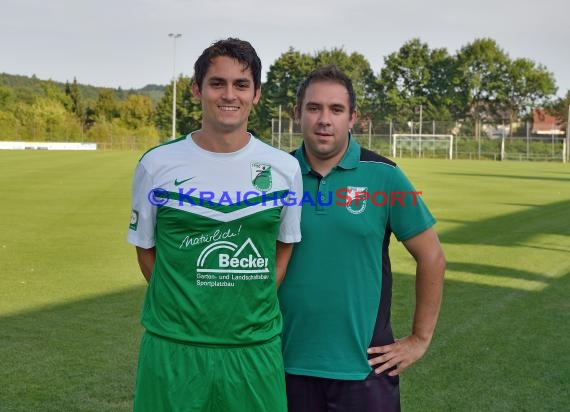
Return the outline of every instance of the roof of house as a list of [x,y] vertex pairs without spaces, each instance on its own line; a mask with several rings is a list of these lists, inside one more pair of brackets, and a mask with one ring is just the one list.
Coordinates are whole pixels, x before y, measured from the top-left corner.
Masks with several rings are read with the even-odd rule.
[[549,114],[545,109],[539,108],[535,108],[532,113],[533,117],[533,124],[532,133],[537,134],[559,134],[564,132],[561,128],[563,121],[560,117]]

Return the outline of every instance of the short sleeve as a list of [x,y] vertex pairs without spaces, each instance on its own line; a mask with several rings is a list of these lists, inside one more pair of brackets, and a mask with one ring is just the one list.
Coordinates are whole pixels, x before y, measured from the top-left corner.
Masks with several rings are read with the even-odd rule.
[[151,203],[148,196],[153,188],[153,183],[151,177],[145,168],[142,162],[139,162],[135,170],[132,188],[132,205],[131,216],[127,238],[128,242],[136,246],[147,249],[155,246],[156,206]]
[[434,225],[436,221],[425,204],[421,197],[421,190],[417,191],[399,167],[395,167],[391,190],[390,201],[390,211],[389,222],[391,230],[399,241],[403,241],[409,239],[422,232]]
[[[284,243],[296,243],[301,241],[301,231],[300,227],[301,215],[301,206],[296,202],[292,202],[286,201],[281,212],[281,223],[277,240]],[[291,198],[301,198],[303,191],[303,187],[301,171],[299,166],[297,165],[295,174],[291,183],[289,197]]]

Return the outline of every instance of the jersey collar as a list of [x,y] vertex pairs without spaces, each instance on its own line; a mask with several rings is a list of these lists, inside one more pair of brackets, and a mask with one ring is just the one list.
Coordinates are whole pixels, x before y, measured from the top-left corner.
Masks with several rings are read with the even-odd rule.
[[[349,169],[354,169],[358,166],[360,158],[360,146],[350,133],[349,135],[349,143],[348,148],[344,155],[336,167],[336,168]],[[300,147],[295,151],[295,156],[299,162],[302,173],[306,174],[310,172],[311,168],[305,156],[305,148],[303,142]]]

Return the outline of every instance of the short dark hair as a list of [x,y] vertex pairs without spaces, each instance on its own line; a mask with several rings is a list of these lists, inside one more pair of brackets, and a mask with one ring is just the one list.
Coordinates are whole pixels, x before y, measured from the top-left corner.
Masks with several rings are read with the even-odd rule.
[[311,83],[322,81],[327,81],[339,83],[346,88],[349,96],[349,106],[350,114],[354,113],[356,109],[356,97],[351,79],[335,65],[328,65],[314,70],[305,78],[298,88],[296,96],[297,104],[297,110],[300,111],[302,106],[306,91],[306,90]]
[[200,91],[202,88],[202,83],[214,57],[224,56],[232,58],[243,64],[246,70],[250,67],[253,77],[255,89],[261,88],[261,61],[252,45],[248,42],[235,38],[229,38],[217,41],[203,51],[199,58],[196,61],[194,67],[194,79]]

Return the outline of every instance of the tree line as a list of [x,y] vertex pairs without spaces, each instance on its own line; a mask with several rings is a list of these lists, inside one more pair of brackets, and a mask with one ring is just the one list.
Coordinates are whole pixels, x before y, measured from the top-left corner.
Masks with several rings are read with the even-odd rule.
[[[279,117],[293,119],[296,89],[311,69],[334,63],[352,78],[357,96],[357,107],[362,128],[370,122],[405,122],[418,119],[417,110],[422,106],[423,120],[469,122],[475,125],[474,136],[479,136],[481,123],[510,122],[529,119],[533,107],[544,107],[567,123],[567,113],[570,102],[570,91],[562,98],[556,98],[557,87],[552,73],[543,65],[527,58],[512,59],[493,39],[483,38],[472,41],[452,55],[444,48],[431,48],[419,39],[412,39],[384,58],[384,65],[376,76],[365,56],[356,52],[348,53],[341,48],[326,49],[310,53],[303,53],[292,48],[283,53],[268,69],[266,80],[262,86],[262,99],[252,112],[249,127],[261,137],[270,137],[272,120]],[[167,139],[171,134],[172,86],[149,85],[140,90],[124,90],[81,85],[76,81],[64,83],[0,74],[0,140],[88,141],[106,143],[131,137],[144,145],[151,145]],[[177,80],[177,133],[182,134],[200,127],[200,105],[192,96],[190,76],[182,75]]]
[[164,95],[164,86],[149,85],[142,89],[126,91],[121,89],[101,88],[79,84],[75,78],[72,83],[63,84],[49,80],[40,80],[34,77],[0,74],[0,140],[91,142],[108,143],[114,140],[118,141],[134,137],[153,143],[158,140],[159,134],[154,124],[156,102]]

